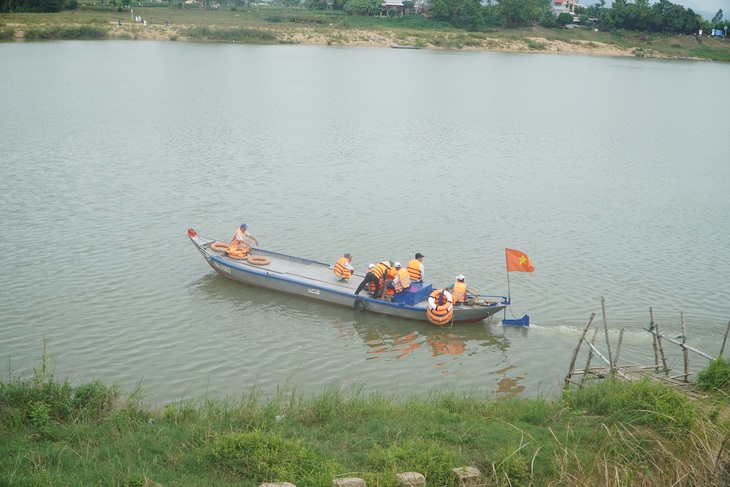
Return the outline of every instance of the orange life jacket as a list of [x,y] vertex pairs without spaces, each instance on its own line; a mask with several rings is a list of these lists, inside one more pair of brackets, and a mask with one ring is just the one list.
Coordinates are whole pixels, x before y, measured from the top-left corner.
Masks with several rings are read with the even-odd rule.
[[[397,271],[394,267],[390,267],[387,271],[386,276],[386,280],[390,281],[392,282],[395,277]],[[386,291],[386,295],[392,295],[395,293],[395,289],[387,286]]]
[[407,266],[407,270],[411,279],[415,282],[422,282],[421,269],[421,262],[416,259],[412,259]]
[[[238,228],[234,234],[228,246],[234,250],[241,250],[245,247],[247,251],[250,246],[247,244],[245,239],[248,235],[246,231]],[[237,238],[240,234],[241,240]]]
[[377,278],[382,280],[383,276],[387,273],[388,269],[388,268],[383,262],[376,264],[369,272],[375,275]]
[[234,234],[229,245],[227,250],[227,254],[231,257],[236,258],[244,258],[249,251],[250,247],[245,240],[240,240],[236,237],[240,234],[241,238],[245,239],[248,235],[247,232],[239,228],[238,228]]
[[345,268],[345,263],[350,261],[345,257],[341,257],[336,263],[333,271],[336,276],[342,279],[348,279],[351,277],[352,271],[346,267]]
[[409,274],[407,269],[400,268],[397,272],[398,280],[395,284],[395,291],[399,293],[411,286],[411,282]]
[[467,287],[466,283],[462,281],[456,281],[451,292],[454,302],[464,302],[466,297],[466,293]]

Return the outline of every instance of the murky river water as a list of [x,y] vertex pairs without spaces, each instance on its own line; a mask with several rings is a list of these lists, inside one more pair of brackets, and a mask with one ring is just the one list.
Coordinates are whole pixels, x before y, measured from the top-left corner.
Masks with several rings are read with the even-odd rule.
[[[0,44],[0,211],[0,358],[8,374],[29,375],[40,362],[45,337],[57,374],[78,383],[95,376],[132,390],[140,380],[153,401],[166,402],[208,394],[217,397],[291,386],[312,394],[332,385],[411,394],[442,387],[533,396],[558,391],[583,326],[605,297],[612,337],[626,327],[621,362],[653,363],[651,338],[645,331],[651,306],[667,334],[680,334],[680,312],[684,313],[691,345],[715,356],[730,317],[730,199],[726,117],[730,110],[728,64],[547,55],[293,46],[253,46],[111,41]],[[530,314],[530,328],[503,327],[499,320],[445,328],[369,315],[244,286],[216,276],[186,238],[187,227],[225,241],[245,221],[264,248],[331,262],[350,251],[358,268],[382,259],[407,261],[421,251],[430,279],[444,285],[463,272],[472,288],[491,294],[507,294],[504,247],[526,251],[536,268],[535,274],[511,273],[508,279],[516,316]],[[674,350],[670,365],[681,370],[682,357]],[[705,367],[704,359],[692,357],[693,368]]]

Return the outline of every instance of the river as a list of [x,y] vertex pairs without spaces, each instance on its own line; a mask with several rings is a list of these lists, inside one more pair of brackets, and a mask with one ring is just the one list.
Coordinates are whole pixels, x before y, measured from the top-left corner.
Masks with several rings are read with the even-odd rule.
[[[625,328],[620,363],[653,364],[648,308],[667,335],[680,336],[683,315],[690,345],[716,357],[730,316],[730,196],[726,117],[730,110],[730,64],[584,56],[315,46],[252,46],[143,41],[1,43],[0,202],[2,229],[0,236],[0,360],[6,365],[1,375],[27,377],[40,365],[45,345],[56,374],[76,385],[97,377],[132,391],[140,384],[152,402],[266,393],[288,388],[307,394],[333,387],[407,395],[446,389],[490,395],[544,396],[559,392],[574,348],[591,312],[602,327],[602,297],[613,346]],[[529,328],[503,326],[500,319],[446,328],[365,314],[237,284],[214,274],[186,237],[187,229],[225,241],[243,221],[264,248],[330,262],[350,251],[357,269],[382,259],[407,261],[421,251],[429,280],[445,286],[464,273],[471,288],[487,294],[510,294],[514,305],[506,317],[531,315]],[[525,251],[535,266],[535,273],[506,273],[504,248]],[[682,373],[682,354],[668,347],[673,374]],[[693,372],[705,367],[706,359],[691,356]],[[606,349],[602,331],[596,345]]]

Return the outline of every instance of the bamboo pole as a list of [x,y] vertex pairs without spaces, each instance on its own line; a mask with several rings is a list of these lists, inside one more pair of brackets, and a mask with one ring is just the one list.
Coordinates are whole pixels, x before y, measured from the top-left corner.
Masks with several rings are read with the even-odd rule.
[[684,371],[684,381],[688,383],[689,369],[689,358],[688,351],[686,347],[686,325],[683,312],[681,312],[680,315],[682,331],[682,347],[683,351]]
[[575,363],[583,340],[584,339],[591,324],[595,316],[595,312],[590,315],[587,325],[584,328],[580,338],[575,349],[574,350],[569,367],[569,372],[565,379],[567,385],[571,378],[574,372]]
[[605,336],[608,353],[609,361],[609,367],[613,368],[612,354],[609,336],[607,321],[605,301],[604,297],[601,297],[601,303],[603,318]]
[[728,333],[730,332],[730,320],[729,320],[723,340],[721,348],[719,353],[718,358],[722,358],[726,342],[728,337]]
[[[658,353],[657,336],[653,335],[652,343],[654,352],[655,364],[655,371],[658,372],[659,370],[659,358]],[[654,324],[653,317],[653,309],[651,306],[649,310],[650,312],[650,325],[653,329]]]
[[662,342],[662,338],[659,332],[659,324],[652,320],[653,324],[653,329],[651,332],[656,337],[659,350],[662,361],[664,371],[666,374],[669,370],[663,348]]
[[592,351],[608,365],[611,367],[611,371],[612,373],[616,373],[622,377],[623,378],[627,378],[626,374],[625,374],[621,371],[612,367],[611,366],[610,359],[608,359],[601,354],[595,346],[594,344],[590,343],[588,343],[588,345]]
[[[652,332],[648,330],[651,333],[655,333],[660,340],[660,344],[662,339],[670,342],[681,347],[682,348],[697,354],[711,361],[715,359],[707,354],[699,350],[694,348],[674,339],[668,337],[664,337],[660,335],[656,326],[655,327],[656,331]],[[665,361],[665,370],[669,370]],[[663,355],[663,349],[662,351],[662,357]]]
[[624,334],[624,328],[621,328],[618,342],[616,350],[616,354],[614,360],[613,366],[616,367],[618,366],[619,357],[620,353],[621,346]]
[[[592,352],[589,350],[588,358],[586,362],[586,365],[584,369],[584,373],[581,382],[581,386],[585,384],[590,366],[590,364],[592,357]],[[597,327],[594,331],[593,337],[591,341],[594,343],[598,333]],[[591,343],[592,342],[586,342],[590,347]]]

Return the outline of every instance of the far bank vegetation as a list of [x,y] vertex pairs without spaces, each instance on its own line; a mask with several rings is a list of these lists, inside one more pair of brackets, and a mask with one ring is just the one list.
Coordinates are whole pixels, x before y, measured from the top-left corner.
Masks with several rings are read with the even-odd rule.
[[[730,23],[719,11],[711,21],[705,20],[691,9],[665,0],[652,4],[647,0],[638,0],[634,3],[618,0],[607,6],[605,1],[588,6],[577,6],[572,13],[555,10],[550,0],[490,0],[483,4],[480,0],[407,0],[394,6],[381,0],[280,0],[268,3],[251,4],[248,0],[139,2],[128,0],[106,0],[99,2],[72,0],[0,0],[0,40],[89,39],[115,38],[124,39],[157,39],[252,43],[310,43],[354,45],[383,45],[398,44],[419,47],[455,49],[542,50],[571,51],[570,47],[580,46],[582,52],[590,52],[590,46],[608,45],[643,56],[730,60],[730,45],[725,37],[706,37],[706,33],[725,32]],[[558,43],[556,48],[548,49],[549,43]]]

